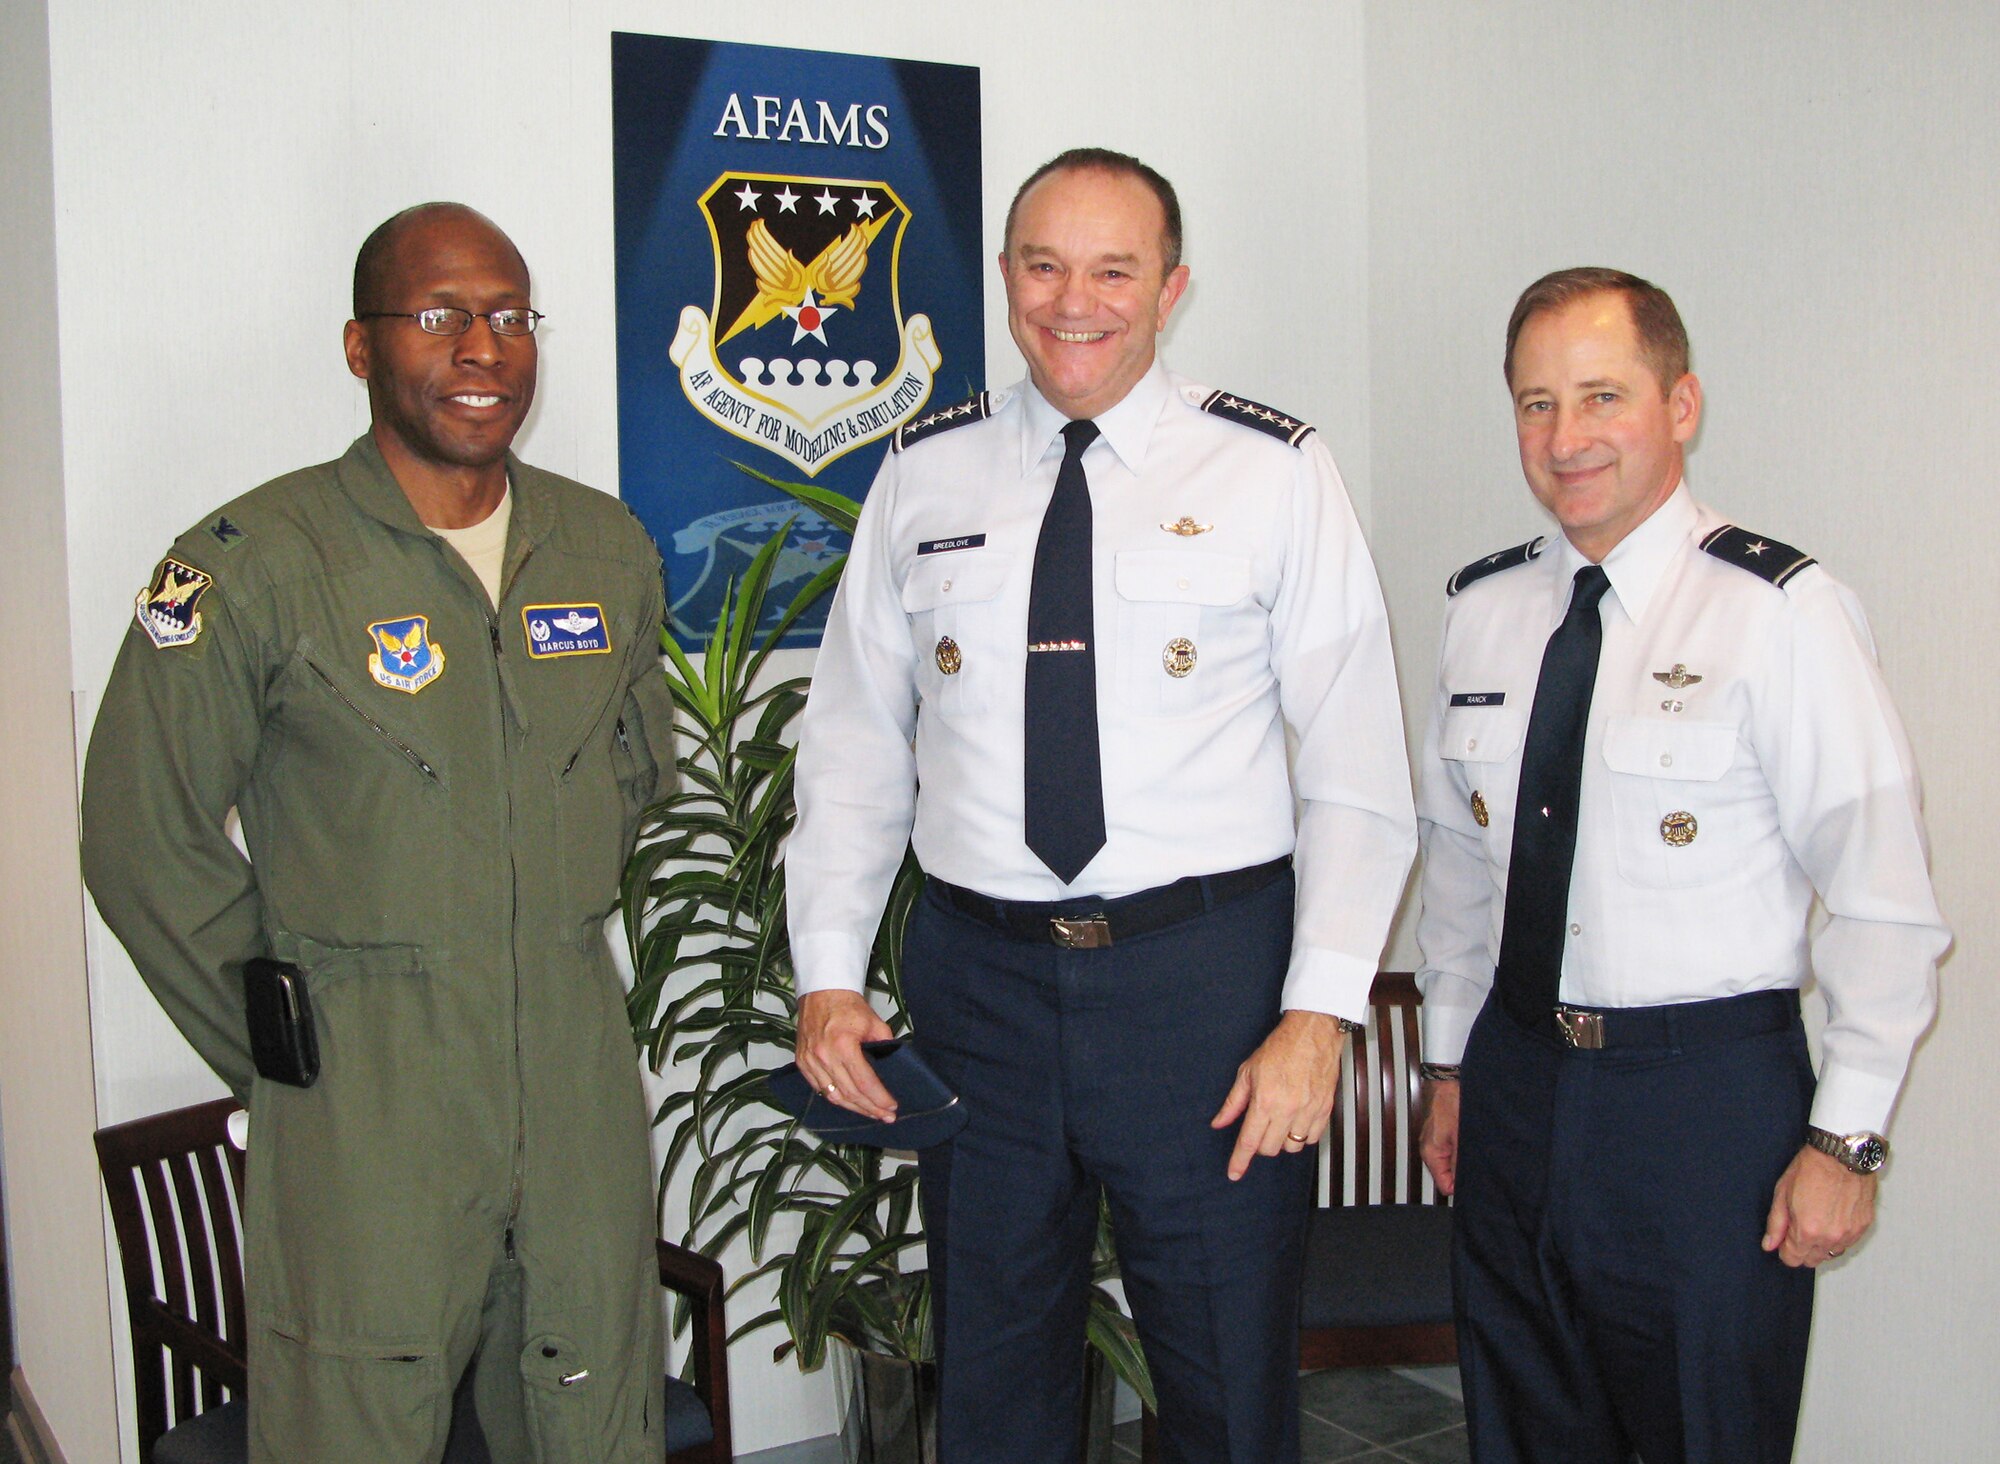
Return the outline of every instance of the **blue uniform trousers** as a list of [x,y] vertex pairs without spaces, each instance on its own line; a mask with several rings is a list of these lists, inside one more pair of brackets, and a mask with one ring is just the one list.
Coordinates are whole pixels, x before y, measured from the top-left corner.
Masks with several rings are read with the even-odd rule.
[[1109,1199],[1124,1282],[1158,1392],[1163,1457],[1172,1464],[1290,1464],[1298,1459],[1297,1338],[1300,1269],[1315,1166],[1313,1154],[1258,1159],[1235,1185],[1225,1175],[1236,1131],[1209,1128],[1241,1064],[1276,1026],[1290,950],[1294,883],[1288,872],[1263,888],[1154,933],[1095,949],[1069,950],[1004,934],[945,906],[933,891],[918,903],[905,939],[905,994],[920,1050],[963,1099],[970,1119],[958,1137],[919,1156],[940,1369],[939,1441],[942,1464],[1060,1464],[1080,1458],[1083,1363],[1090,1264],[1100,1186]]
[[[1463,1057],[1453,1284],[1472,1453],[1478,1464],[1623,1464],[1635,1454],[1649,1464],[1774,1464],[1791,1459],[1811,1317],[1813,1270],[1787,1267],[1760,1246],[1774,1185],[1802,1146],[1814,1084],[1794,993],[1770,993],[1654,1010],[1666,1025],[1657,1042],[1571,1050],[1555,1029],[1527,1030],[1494,998],[1478,1017]],[[1718,1017],[1738,1032],[1715,1040],[1690,1040],[1678,1026]]]

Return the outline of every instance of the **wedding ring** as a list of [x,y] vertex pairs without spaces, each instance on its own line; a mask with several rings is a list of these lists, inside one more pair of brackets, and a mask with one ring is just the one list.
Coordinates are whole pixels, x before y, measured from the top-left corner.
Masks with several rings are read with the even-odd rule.
[[1288,1131],[1286,1136],[1289,1140],[1303,1144],[1308,1142],[1307,1136]]

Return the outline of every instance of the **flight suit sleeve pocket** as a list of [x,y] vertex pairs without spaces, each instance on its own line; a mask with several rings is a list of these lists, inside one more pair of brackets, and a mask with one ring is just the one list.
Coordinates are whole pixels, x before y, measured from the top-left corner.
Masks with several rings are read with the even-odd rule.
[[1011,658],[1001,655],[999,603],[1013,566],[1013,555],[984,548],[917,557],[901,589],[901,604],[908,617],[918,672],[918,691],[927,709],[950,717],[982,712],[990,706],[1000,665]]

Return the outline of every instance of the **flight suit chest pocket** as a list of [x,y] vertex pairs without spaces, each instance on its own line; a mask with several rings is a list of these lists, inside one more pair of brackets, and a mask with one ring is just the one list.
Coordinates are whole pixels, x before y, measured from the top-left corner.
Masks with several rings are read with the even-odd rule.
[[1019,667],[1023,648],[1003,646],[1000,600],[1013,564],[1013,556],[990,548],[917,556],[902,587],[901,604],[908,619],[917,666],[917,686],[925,708],[950,718],[990,710],[1003,666]]
[[[1183,716],[1247,693],[1268,673],[1268,655],[1263,649],[1268,620],[1252,597],[1252,564],[1247,557],[1187,550],[1134,550],[1117,553],[1114,562],[1117,624],[1115,685],[1124,704],[1142,715]],[[1100,678],[1106,670],[1100,656]]]
[[1458,770],[1470,815],[1489,845],[1501,839],[1510,840],[1519,780],[1520,752],[1525,730],[1525,712],[1500,704],[1448,707],[1440,723],[1439,756]]
[[1730,723],[1617,715],[1607,720],[1601,754],[1608,770],[1617,855],[1621,874],[1633,883],[1654,888],[1692,887],[1712,883],[1737,873],[1754,842],[1753,829],[1762,819],[1755,806],[1760,780],[1731,777],[1738,755],[1738,729]]

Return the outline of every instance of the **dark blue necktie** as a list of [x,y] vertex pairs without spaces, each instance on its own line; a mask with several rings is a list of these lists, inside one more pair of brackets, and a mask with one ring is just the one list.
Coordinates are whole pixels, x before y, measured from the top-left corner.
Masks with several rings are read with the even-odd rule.
[[1610,582],[1599,565],[1587,565],[1576,573],[1568,613],[1547,642],[1530,719],[1519,779],[1496,986],[1503,1003],[1527,1026],[1546,1030],[1559,993],[1570,882],[1576,847],[1583,749],[1602,640],[1602,621],[1598,606]]
[[1100,431],[1094,421],[1070,421],[1063,429],[1065,451],[1037,544],[1028,617],[1024,715],[1024,829],[1027,846],[1065,883],[1071,883],[1103,846],[1106,839],[1095,679],[1091,502],[1081,456]]

